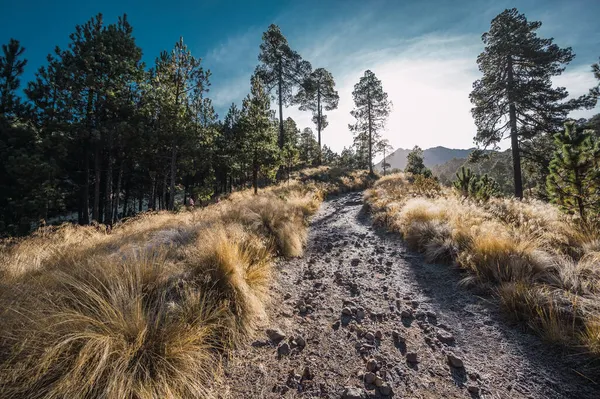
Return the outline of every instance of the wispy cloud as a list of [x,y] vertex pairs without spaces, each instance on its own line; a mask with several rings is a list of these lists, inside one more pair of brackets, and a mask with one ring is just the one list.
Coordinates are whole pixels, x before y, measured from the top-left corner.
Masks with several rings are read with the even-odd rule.
[[[371,69],[381,81],[393,104],[393,109],[383,136],[389,139],[394,147],[409,148],[416,145],[426,148],[439,145],[456,148],[471,148],[476,130],[470,113],[471,105],[468,97],[474,81],[480,77],[475,58],[483,48],[480,37],[481,32],[458,33],[454,30],[430,30],[434,20],[416,21],[410,27],[411,32],[427,32],[413,35],[400,33],[399,28],[391,23],[389,17],[386,23],[377,23],[372,10],[351,18],[341,19],[323,26],[319,26],[310,32],[294,32],[289,38],[292,45],[316,67],[324,67],[330,70],[335,78],[340,97],[339,108],[328,113],[329,126],[323,133],[323,143],[338,152],[353,141],[347,125],[354,122],[350,114],[353,107],[352,90],[366,69]],[[239,103],[249,90],[249,78],[257,62],[258,46],[263,28],[249,31],[222,44],[208,54],[207,59],[214,57],[216,63],[234,69],[214,82],[213,99],[217,107],[226,107],[232,102]],[[594,83],[588,66],[576,65],[565,72],[555,83],[566,87],[572,95],[584,94]],[[284,117],[292,116],[300,128],[313,127],[310,113],[291,107],[284,110]],[[578,111],[572,117],[588,117],[600,111],[597,107],[591,111]]]

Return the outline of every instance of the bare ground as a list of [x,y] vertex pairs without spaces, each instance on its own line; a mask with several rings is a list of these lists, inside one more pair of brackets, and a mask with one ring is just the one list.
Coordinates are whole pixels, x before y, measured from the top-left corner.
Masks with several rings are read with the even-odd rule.
[[[219,395],[229,398],[345,398],[477,398],[600,398],[600,387],[597,370],[580,355],[559,350],[507,321],[500,313],[494,300],[458,286],[461,274],[448,266],[427,264],[417,255],[408,251],[400,238],[374,229],[363,206],[361,193],[349,193],[325,202],[311,223],[308,246],[304,258],[278,263],[278,279],[273,288],[269,319],[254,342],[235,352],[225,368],[227,374]],[[286,337],[278,343],[268,338],[265,332],[268,328],[280,330]],[[463,361],[465,367],[453,367],[448,363],[449,353]],[[374,375],[366,375],[368,366],[375,366]],[[417,362],[408,362],[407,358],[416,354]],[[378,378],[374,383],[365,383],[365,379]]]

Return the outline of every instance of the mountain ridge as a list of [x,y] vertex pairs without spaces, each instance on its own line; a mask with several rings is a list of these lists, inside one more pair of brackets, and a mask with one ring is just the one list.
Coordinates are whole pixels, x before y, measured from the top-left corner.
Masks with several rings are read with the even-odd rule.
[[[466,159],[475,148],[463,149],[455,149],[442,146],[436,146],[423,150],[424,164],[429,168],[434,166],[443,164],[455,158]],[[407,161],[407,156],[413,149],[408,149],[398,148],[392,153],[386,156],[386,162],[390,165],[390,169],[405,169]],[[374,165],[376,170],[383,170],[383,159]]]

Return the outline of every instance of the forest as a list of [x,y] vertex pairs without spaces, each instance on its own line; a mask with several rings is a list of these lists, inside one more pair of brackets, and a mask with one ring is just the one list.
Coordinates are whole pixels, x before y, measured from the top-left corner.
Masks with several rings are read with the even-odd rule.
[[[26,51],[15,38],[3,45],[0,66],[0,233],[25,235],[39,224],[77,214],[72,219],[80,224],[101,223],[109,226],[124,217],[148,210],[175,210],[188,203],[190,197],[200,204],[236,188],[264,185],[287,175],[298,168],[323,164],[352,168],[368,166],[366,150],[370,147],[364,135],[357,139],[357,152],[350,148],[338,155],[325,146],[321,147],[321,133],[328,125],[326,111],[336,109],[339,99],[333,76],[324,68],[315,68],[292,49],[277,26],[271,25],[264,34],[258,57],[259,64],[249,83],[250,92],[241,105],[232,104],[224,118],[216,114],[210,98],[211,72],[203,68],[202,60],[192,55],[181,37],[171,50],[160,53],[151,67],[141,63],[142,49],[136,45],[132,27],[124,14],[116,23],[106,24],[100,14],[83,24],[76,26],[67,49],[56,48],[47,58],[47,64],[37,71],[35,80],[22,85],[20,78],[27,66]],[[318,139],[309,126],[301,130],[293,119],[283,117],[283,107],[292,105],[312,113]],[[369,71],[365,76],[363,86],[382,85]],[[279,107],[278,118],[272,110],[270,94]]]

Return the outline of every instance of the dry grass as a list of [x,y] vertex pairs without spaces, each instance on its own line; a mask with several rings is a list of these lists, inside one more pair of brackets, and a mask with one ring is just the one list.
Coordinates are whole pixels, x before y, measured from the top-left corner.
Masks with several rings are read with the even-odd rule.
[[586,226],[560,213],[556,207],[539,201],[495,198],[486,203],[479,203],[458,197],[452,191],[445,191],[436,196],[422,196],[402,173],[381,178],[365,195],[365,200],[370,207],[375,222],[402,235],[411,249],[424,253],[427,260],[455,265],[466,271],[465,284],[473,284],[498,295],[505,310],[516,318],[525,322],[547,340],[586,348],[591,353],[600,354],[600,227]]
[[[210,386],[220,375],[221,360],[232,347],[248,338],[265,316],[275,256],[301,257],[306,238],[307,218],[317,210],[323,198],[340,183],[324,183],[307,179],[267,188],[254,195],[249,191],[238,192],[214,205],[191,212],[144,214],[118,225],[108,234],[103,226],[63,226],[42,229],[26,239],[0,242],[0,398],[173,398],[212,397]],[[354,180],[358,172],[338,176]]]

